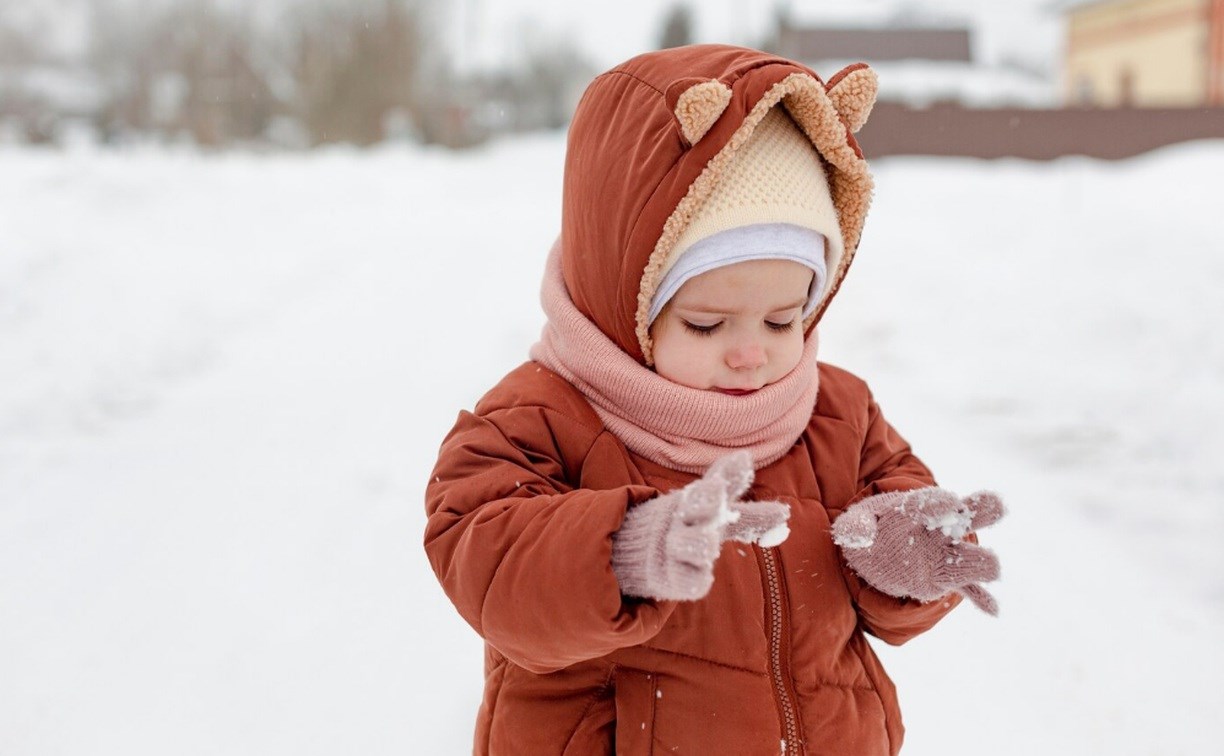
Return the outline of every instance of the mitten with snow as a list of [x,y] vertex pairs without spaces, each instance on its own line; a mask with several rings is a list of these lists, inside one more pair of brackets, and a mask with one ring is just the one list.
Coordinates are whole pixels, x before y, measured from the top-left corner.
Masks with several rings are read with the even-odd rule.
[[988,614],[997,615],[998,608],[995,599],[979,583],[997,580],[1000,570],[998,559],[991,551],[963,540],[966,534],[994,523],[1004,514],[1003,504],[995,493],[982,491],[963,498],[943,489],[929,487],[911,491],[877,494],[852,505],[833,524],[833,540],[839,545],[850,567],[869,585],[891,596],[931,601],[953,592],[961,593]]
[[718,459],[702,477],[681,488],[629,508],[620,529],[612,535],[612,568],[624,595],[665,600],[695,600],[706,596],[713,582],[713,567],[725,540],[734,540],[772,546],[781,543],[789,533],[786,525],[789,515],[789,506],[775,501],[751,502],[741,500],[753,480],[752,458],[747,452],[736,452]]

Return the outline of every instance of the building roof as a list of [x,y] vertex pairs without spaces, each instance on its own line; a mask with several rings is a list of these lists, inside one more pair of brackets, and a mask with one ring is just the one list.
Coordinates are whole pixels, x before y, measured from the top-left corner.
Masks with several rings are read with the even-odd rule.
[[909,60],[913,59],[968,62],[972,60],[969,28],[860,28],[838,27],[796,27],[785,25],[778,32],[777,49],[782,55],[803,60],[857,59],[869,62]]
[[1052,7],[1056,10],[1064,12],[1074,12],[1086,7],[1103,5],[1116,4],[1122,2],[1127,2],[1130,0],[1058,0]]

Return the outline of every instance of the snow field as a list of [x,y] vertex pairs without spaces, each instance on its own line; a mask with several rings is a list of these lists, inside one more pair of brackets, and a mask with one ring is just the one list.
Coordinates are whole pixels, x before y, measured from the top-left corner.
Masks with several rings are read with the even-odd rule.
[[[546,134],[460,154],[402,148],[295,155],[0,151],[0,753],[466,753],[481,688],[480,644],[439,590],[421,549],[423,487],[439,443],[457,414],[523,358],[543,319],[535,299],[545,254],[557,230],[564,138]],[[1002,558],[998,621],[966,608],[906,647],[880,651],[898,684],[909,732],[906,754],[1048,753],[1187,754],[1206,751],[1220,695],[1224,489],[1222,298],[1216,200],[1224,143],[1201,143],[1112,164],[1071,158],[1045,164],[906,158],[878,162],[876,201],[853,270],[822,326],[822,357],[866,377],[889,418],[952,490],[1000,490],[1011,514],[981,536]]]

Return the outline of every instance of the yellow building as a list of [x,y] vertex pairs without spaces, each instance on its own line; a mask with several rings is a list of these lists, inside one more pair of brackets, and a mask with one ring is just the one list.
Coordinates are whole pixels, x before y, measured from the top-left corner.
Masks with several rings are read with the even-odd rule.
[[1224,0],[1101,0],[1071,4],[1067,11],[1065,97],[1072,105],[1167,107],[1224,106]]

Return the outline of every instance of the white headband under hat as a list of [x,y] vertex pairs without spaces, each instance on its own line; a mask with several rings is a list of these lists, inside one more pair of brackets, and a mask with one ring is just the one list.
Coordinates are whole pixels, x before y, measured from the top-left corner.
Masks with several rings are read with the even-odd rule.
[[649,312],[649,322],[653,323],[657,316],[685,282],[698,275],[723,266],[751,260],[777,259],[797,262],[811,269],[814,274],[801,320],[806,318],[817,308],[827,278],[824,235],[814,230],[787,223],[766,223],[735,227],[702,239],[688,248],[667,272],[654,294]]

